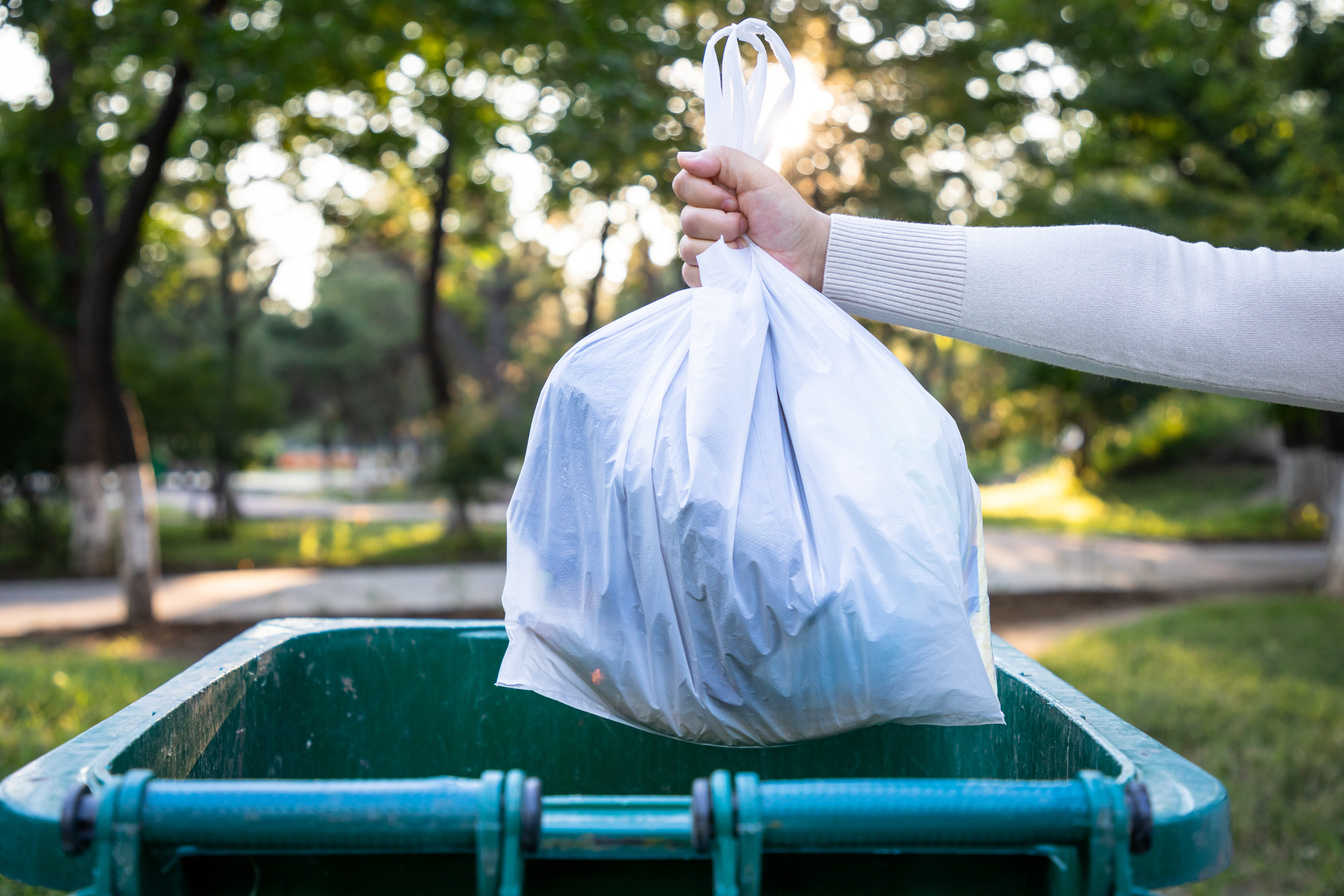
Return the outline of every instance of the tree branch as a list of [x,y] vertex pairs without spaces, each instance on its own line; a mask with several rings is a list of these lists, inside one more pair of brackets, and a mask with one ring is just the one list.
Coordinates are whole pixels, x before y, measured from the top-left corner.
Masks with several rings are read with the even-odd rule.
[[94,148],[86,162],[83,175],[85,193],[91,203],[91,216],[95,238],[100,237],[106,232],[106,196],[102,181],[100,168],[101,162],[101,153]]
[[0,255],[4,259],[6,278],[17,301],[34,321],[60,343],[63,349],[70,348],[70,334],[40,307],[22,268],[17,242],[9,226],[2,192],[0,192]]
[[596,327],[596,321],[597,303],[600,284],[605,272],[606,259],[605,254],[605,246],[610,232],[611,220],[609,215],[604,220],[599,237],[599,246],[600,256],[598,269],[591,282],[585,304],[586,314],[579,338],[584,339],[593,332]]
[[163,165],[167,158],[168,143],[172,132],[182,113],[187,85],[191,79],[191,65],[183,59],[174,62],[174,73],[170,88],[155,119],[137,142],[146,146],[148,152],[144,169],[131,183],[115,231],[111,236],[108,251],[102,260],[105,266],[101,274],[114,284],[124,275],[133,258],[142,222],[162,175]]
[[426,361],[431,401],[436,411],[443,411],[450,407],[452,401],[450,364],[444,356],[439,341],[439,317],[441,304],[438,294],[438,281],[441,268],[445,235],[442,220],[451,199],[450,180],[452,176],[456,135],[452,131],[451,118],[446,128],[448,141],[441,160],[439,172],[439,188],[433,199],[428,245],[429,251],[426,267],[420,283],[420,297],[422,350]]
[[58,171],[46,167],[38,172],[38,179],[46,206],[51,215],[54,239],[58,252],[67,268],[65,273],[68,278],[70,269],[77,269],[81,257],[82,239],[78,226],[71,214],[71,207],[64,181]]

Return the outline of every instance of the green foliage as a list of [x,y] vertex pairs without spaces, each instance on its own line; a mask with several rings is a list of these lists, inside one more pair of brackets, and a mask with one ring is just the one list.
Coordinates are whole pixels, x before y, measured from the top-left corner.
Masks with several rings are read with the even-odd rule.
[[57,469],[61,458],[62,423],[67,399],[67,367],[56,345],[11,302],[0,296],[0,422],[0,497],[0,568],[37,563],[51,572],[64,567],[65,545],[58,513],[49,495],[37,492],[40,483],[49,491],[55,480],[49,472]]
[[[207,298],[222,183],[243,176],[237,153],[254,139],[286,159],[277,182],[298,196],[305,174],[337,157],[374,172],[376,188],[360,202],[340,182],[316,197],[343,248],[317,307],[248,338],[239,390],[238,429],[254,432],[273,424],[285,390],[289,420],[323,440],[388,441],[427,412],[414,301],[429,242],[445,229],[437,289],[453,389],[503,407],[526,404],[572,335],[554,259],[519,240],[510,203],[514,187],[498,160],[528,153],[549,175],[545,227],[563,227],[568,213],[635,187],[666,191],[673,150],[694,147],[702,110],[680,58],[697,59],[714,28],[743,16],[718,2],[512,0],[488,4],[295,2],[172,9],[149,0],[126,0],[102,17],[86,6],[29,1],[8,12],[9,23],[36,34],[63,99],[0,111],[0,182],[16,245],[44,313],[58,329],[74,325],[69,272],[78,268],[80,240],[97,242],[136,181],[142,135],[162,105],[172,74],[189,66],[185,108],[167,148],[169,163],[127,280],[136,306],[121,316],[121,371],[138,393],[159,454],[204,458],[219,435],[219,326]],[[1343,71],[1344,28],[1308,6],[1296,6],[1297,22],[1272,39],[1257,4],[1083,2],[1063,8],[1037,0],[953,8],[932,0],[857,8],[804,0],[767,12],[792,49],[815,64],[835,102],[812,119],[808,144],[783,153],[786,175],[820,208],[910,219],[994,224],[1127,223],[1224,245],[1338,249],[1344,234],[1338,211],[1344,190],[1344,111],[1330,93]],[[1075,466],[1110,476],[1137,465],[1166,464],[1215,448],[1266,414],[1248,404],[1210,403],[1154,387],[1088,376],[892,328],[875,328],[958,419],[977,470],[1009,475],[1050,456],[1060,433],[1076,425],[1086,439]],[[655,298],[672,288],[646,269],[634,275],[620,310]],[[166,338],[173,317],[200,323],[191,345]],[[1292,430],[1315,434],[1321,422],[1273,413]],[[139,327],[148,306],[163,312],[152,326]],[[55,431],[54,401],[38,431]],[[88,171],[101,177],[100,195],[89,192]]]
[[68,573],[68,533],[69,523],[65,506],[50,495],[26,499],[22,497],[0,498],[0,577],[36,575],[41,576],[54,576]]
[[20,475],[36,471],[52,471],[58,466],[61,451],[61,425],[67,397],[67,368],[57,346],[10,301],[0,297],[0,416],[5,434],[0,440],[0,474]]
[[442,421],[442,457],[434,479],[448,487],[454,502],[454,530],[464,530],[469,526],[465,511],[467,501],[480,500],[482,487],[489,480],[503,478],[507,463],[520,456],[525,445],[527,420],[509,416],[502,412],[499,405],[469,399],[456,402]]
[[376,253],[360,252],[341,258],[322,286],[322,300],[305,319],[273,315],[265,318],[262,350],[267,377],[287,384],[289,419],[317,421],[322,441],[341,439],[355,443],[374,443],[394,433],[402,421],[422,415],[427,409],[419,364],[413,300],[413,283],[407,272]]
[[[9,24],[37,37],[39,51],[50,63],[53,96],[0,111],[0,177],[16,245],[38,304],[58,326],[74,326],[66,280],[111,234],[118,213],[135,207],[130,198],[136,181],[150,187],[158,174],[151,168],[144,179],[144,140],[164,107],[174,76],[186,77],[184,109],[167,143],[169,181],[209,181],[252,135],[257,119],[287,99],[327,85],[344,84],[381,67],[381,60],[405,44],[400,13],[382,4],[298,2],[256,6],[248,11],[213,1],[178,10],[150,0],[128,0],[100,17],[88,5],[27,1],[9,9]],[[328,138],[341,142],[343,132],[335,131]],[[131,253],[140,249],[132,234]],[[143,259],[153,269],[152,253]]]
[[1344,847],[1338,835],[1344,828],[1344,772],[1338,760],[1344,748],[1344,653],[1338,647],[1339,632],[1344,630],[1344,603],[1328,599],[1285,596],[1243,602],[1196,606],[1162,614],[1132,627],[1075,636],[1052,649],[1041,661],[1074,686],[1222,780],[1229,792],[1235,852],[1232,869],[1187,891],[1200,894],[1285,893],[1326,896],[1344,889]]
[[1168,464],[1201,456],[1234,453],[1244,433],[1264,424],[1264,406],[1255,402],[1215,395],[1170,390],[1156,398],[1126,422],[1107,425],[1089,441],[1088,450],[1091,467],[1104,476],[1136,468]]
[[[224,399],[224,360],[218,347],[202,341],[174,347],[161,341],[145,342],[126,340],[119,352],[125,385],[138,396],[158,465],[205,465],[216,458],[219,424]],[[234,408],[236,431],[248,437],[283,423],[283,381],[266,377],[258,366],[244,364]],[[240,465],[246,465],[248,457],[237,458]]]

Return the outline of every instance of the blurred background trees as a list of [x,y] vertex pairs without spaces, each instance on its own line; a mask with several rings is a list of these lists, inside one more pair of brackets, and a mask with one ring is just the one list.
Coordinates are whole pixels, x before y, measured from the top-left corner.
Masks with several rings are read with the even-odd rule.
[[[749,14],[770,18],[800,61],[800,96],[775,158],[797,188],[823,210],[980,226],[1116,222],[1226,246],[1330,250],[1344,247],[1344,108],[1333,92],[1344,79],[1344,12],[1326,1],[1147,0],[1140,2],[778,0],[768,3],[501,0],[491,3],[164,2],[100,0],[89,6],[13,0],[0,11],[0,54],[18,60],[0,92],[0,441],[4,531],[27,545],[14,568],[111,569],[110,470],[125,509],[143,505],[141,467],[210,474],[212,536],[232,537],[236,472],[305,445],[329,459],[344,450],[404,459],[426,489],[448,491],[454,528],[521,454],[532,403],[552,364],[575,340],[616,316],[677,289],[671,167],[674,151],[698,146],[700,54],[715,27]],[[1048,468],[1093,492],[1180,464],[1277,459],[1277,480],[1247,485],[1274,493],[1262,536],[1320,535],[1341,492],[1339,417],[1084,375],[876,323],[872,328],[957,418],[977,474],[987,482]],[[140,615],[154,578],[138,545],[151,515],[123,512],[122,561]],[[152,457],[138,455],[124,391],[142,408]],[[52,547],[68,526],[70,550]]]

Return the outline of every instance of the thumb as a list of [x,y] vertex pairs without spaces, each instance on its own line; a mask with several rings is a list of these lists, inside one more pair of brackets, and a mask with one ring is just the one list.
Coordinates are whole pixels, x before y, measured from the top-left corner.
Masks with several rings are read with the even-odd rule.
[[678,153],[678,162],[682,168],[697,177],[713,180],[733,192],[747,192],[769,186],[780,177],[776,172],[747,153],[735,149],[719,146],[696,153]]

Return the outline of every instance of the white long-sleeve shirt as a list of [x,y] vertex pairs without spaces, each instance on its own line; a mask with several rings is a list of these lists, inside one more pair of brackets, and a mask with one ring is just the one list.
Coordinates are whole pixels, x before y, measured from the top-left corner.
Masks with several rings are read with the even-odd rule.
[[1331,410],[1344,410],[1344,252],[1236,250],[1189,243],[1135,228],[1107,225],[1024,228],[963,227],[895,222],[833,214],[822,292],[852,314],[929,331],[1045,362],[1109,376]]

